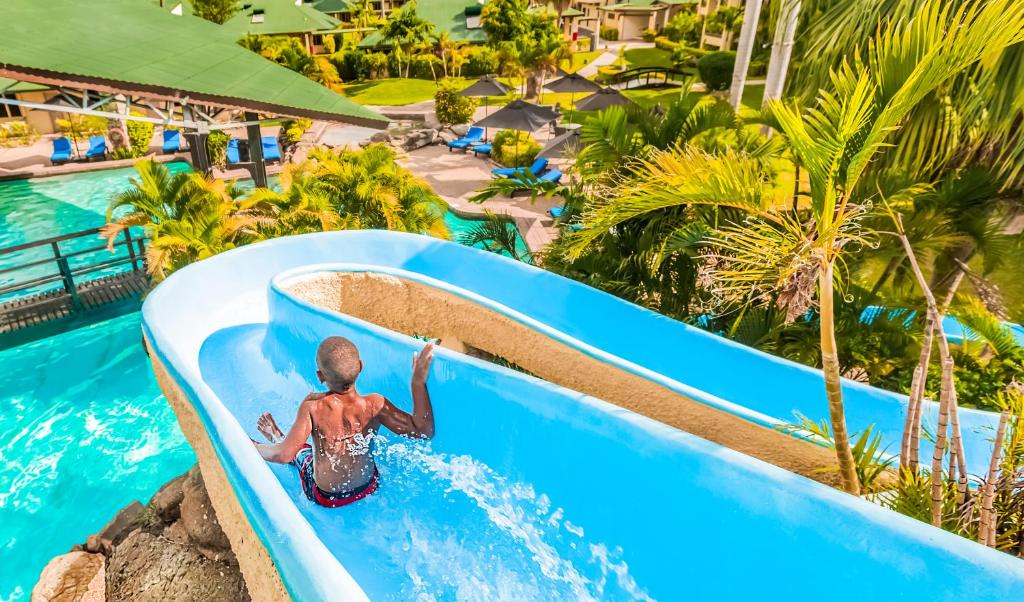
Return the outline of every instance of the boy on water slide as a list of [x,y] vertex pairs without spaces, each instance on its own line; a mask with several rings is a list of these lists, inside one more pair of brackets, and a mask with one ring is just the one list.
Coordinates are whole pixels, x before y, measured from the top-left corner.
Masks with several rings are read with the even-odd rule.
[[[256,425],[270,444],[254,443],[265,461],[279,463],[291,463],[298,469],[303,492],[311,500],[322,506],[333,508],[344,506],[372,494],[378,488],[378,473],[372,456],[373,438],[381,425],[397,434],[409,437],[429,439],[434,436],[434,422],[431,403],[426,384],[433,355],[433,344],[429,343],[413,357],[412,394],[414,407],[412,415],[401,410],[380,394],[361,395],[356,389],[355,382],[363,367],[357,348],[352,342],[342,337],[334,336],[323,340],[316,353],[317,376],[329,391],[310,393],[300,404],[296,418],[287,436],[282,432],[269,412],[262,414]],[[306,441],[313,434],[313,447]]]

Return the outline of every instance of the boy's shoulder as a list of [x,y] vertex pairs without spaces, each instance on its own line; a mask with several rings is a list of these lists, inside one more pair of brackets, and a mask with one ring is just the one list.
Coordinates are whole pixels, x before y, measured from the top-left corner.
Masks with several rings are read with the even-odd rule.
[[388,400],[383,395],[376,393],[363,394],[362,397],[368,401],[375,411],[380,411]]

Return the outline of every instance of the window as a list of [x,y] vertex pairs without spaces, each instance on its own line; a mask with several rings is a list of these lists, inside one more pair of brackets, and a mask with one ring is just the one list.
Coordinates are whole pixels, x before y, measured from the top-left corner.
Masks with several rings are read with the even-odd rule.
[[[12,105],[0,104],[0,119],[13,118],[18,118],[23,115],[21,107]],[[0,94],[0,98],[12,100],[16,100],[15,95],[11,94]]]

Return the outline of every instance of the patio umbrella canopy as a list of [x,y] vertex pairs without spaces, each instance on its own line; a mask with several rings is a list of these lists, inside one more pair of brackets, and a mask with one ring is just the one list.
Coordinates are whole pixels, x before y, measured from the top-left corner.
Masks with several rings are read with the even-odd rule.
[[479,127],[505,129],[532,132],[556,120],[560,116],[551,109],[521,100],[516,100],[473,124]]
[[557,158],[562,157],[568,152],[574,152],[583,146],[580,133],[578,129],[574,129],[564,133],[550,140],[546,146],[537,154],[538,158]]
[[581,100],[576,106],[577,110],[582,111],[600,111],[612,106],[623,106],[633,104],[633,102],[616,89],[606,88],[600,90],[589,96]]
[[460,96],[469,97],[478,97],[503,96],[509,94],[509,88],[490,75],[486,75],[479,78],[479,80],[457,94]]
[[547,90],[558,93],[574,93],[595,92],[603,89],[600,85],[576,73],[571,73],[559,79],[549,82],[544,86]]

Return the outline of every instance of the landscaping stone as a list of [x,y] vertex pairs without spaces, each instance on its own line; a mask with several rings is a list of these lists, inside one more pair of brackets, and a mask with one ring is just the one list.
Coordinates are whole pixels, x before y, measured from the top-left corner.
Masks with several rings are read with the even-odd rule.
[[147,506],[152,510],[165,522],[173,522],[180,517],[180,506],[183,496],[183,483],[188,473],[185,473],[170,481],[163,486],[154,494]]
[[370,143],[390,143],[392,138],[390,134],[386,131],[383,131],[372,134],[369,139]]
[[447,143],[458,139],[458,136],[452,132],[447,130],[443,130],[438,133],[438,136],[443,143]]
[[186,475],[183,484],[183,496],[180,506],[180,517],[191,542],[213,554],[230,550],[230,543],[217,521],[216,515],[209,498],[198,467],[194,466]]
[[144,520],[145,508],[137,499],[120,510],[114,517],[98,534],[99,538],[110,541],[113,545],[117,545],[121,541]]
[[31,593],[31,602],[106,602],[106,593],[105,561],[103,556],[80,551],[74,551],[54,558],[46,565]]
[[164,602],[172,600],[178,602],[229,602],[246,601],[250,598],[238,568],[208,559],[192,548],[173,543],[139,529],[130,535],[113,551],[106,573],[109,599],[126,602]]
[[459,137],[465,136],[471,126],[468,124],[457,124],[450,127],[451,131]]

